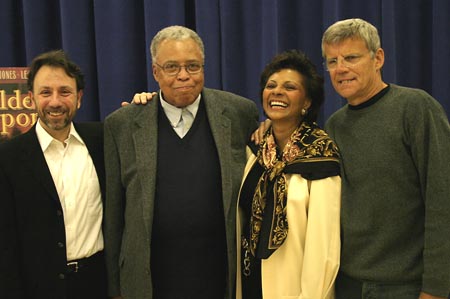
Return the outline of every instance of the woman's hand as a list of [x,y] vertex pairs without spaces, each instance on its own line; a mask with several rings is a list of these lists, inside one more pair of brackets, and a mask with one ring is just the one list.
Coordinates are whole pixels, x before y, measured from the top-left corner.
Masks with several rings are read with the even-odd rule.
[[447,297],[434,296],[427,293],[421,292],[418,299],[447,299]]
[[271,125],[271,120],[269,119],[264,120],[266,121],[261,122],[259,127],[254,132],[251,136],[251,141],[254,141],[255,145],[258,145],[262,140],[265,132],[269,129]]

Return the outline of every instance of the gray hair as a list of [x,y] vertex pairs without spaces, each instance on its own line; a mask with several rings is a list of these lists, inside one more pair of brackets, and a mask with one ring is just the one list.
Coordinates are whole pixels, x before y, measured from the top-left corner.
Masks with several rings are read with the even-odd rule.
[[372,58],[376,51],[381,47],[380,38],[376,27],[364,20],[357,18],[353,18],[339,21],[333,24],[327,29],[323,35],[322,40],[322,56],[325,58],[324,45],[336,44],[350,38],[355,38],[360,39],[364,41],[368,49],[371,53]]
[[203,61],[205,56],[204,51],[204,45],[202,40],[196,32],[188,28],[181,26],[171,26],[164,28],[157,33],[152,40],[150,47],[150,50],[153,63],[156,61],[157,52],[161,42],[167,39],[174,40],[181,40],[192,39],[196,42],[199,47],[201,51],[201,54]]

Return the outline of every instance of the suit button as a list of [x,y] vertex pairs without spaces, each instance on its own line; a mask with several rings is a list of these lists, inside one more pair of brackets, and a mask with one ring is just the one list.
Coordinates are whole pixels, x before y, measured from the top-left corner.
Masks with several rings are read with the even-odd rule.
[[62,211],[61,210],[57,210],[57,216],[62,216]]
[[62,280],[65,279],[65,275],[61,273],[59,275],[58,273],[58,278]]
[[63,248],[64,246],[65,245],[61,242],[58,242],[57,244],[59,248]]

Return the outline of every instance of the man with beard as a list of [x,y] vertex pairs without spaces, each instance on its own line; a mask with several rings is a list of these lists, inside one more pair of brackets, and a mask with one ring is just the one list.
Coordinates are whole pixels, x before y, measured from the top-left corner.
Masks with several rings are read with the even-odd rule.
[[102,215],[103,211],[102,201],[104,192],[103,127],[101,123],[74,124],[72,121],[80,107],[84,85],[84,77],[79,67],[70,60],[63,51],[57,50],[41,54],[32,61],[28,81],[29,96],[34,103],[39,117],[37,123],[26,133],[0,145],[0,240],[0,297],[5,298],[93,298],[106,298],[106,273],[103,255]]

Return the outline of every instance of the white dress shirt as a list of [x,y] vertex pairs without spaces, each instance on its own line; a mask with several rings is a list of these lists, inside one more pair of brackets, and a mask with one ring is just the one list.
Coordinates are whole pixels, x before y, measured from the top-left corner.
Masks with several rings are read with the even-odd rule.
[[66,238],[66,252],[68,261],[88,257],[103,249],[104,245],[101,227],[103,214],[100,187],[98,177],[92,159],[84,142],[77,132],[72,123],[70,129],[69,136],[63,143],[55,139],[47,133],[38,120],[36,128],[37,136],[58,193],[63,212],[64,218]]
[[183,108],[179,108],[170,104],[164,100],[161,91],[160,94],[160,99],[161,105],[174,130],[180,138],[183,138],[188,131],[189,130],[184,130],[184,124],[181,117],[183,109],[187,109],[191,113],[194,121],[199,107],[201,97],[201,93],[193,103]]

